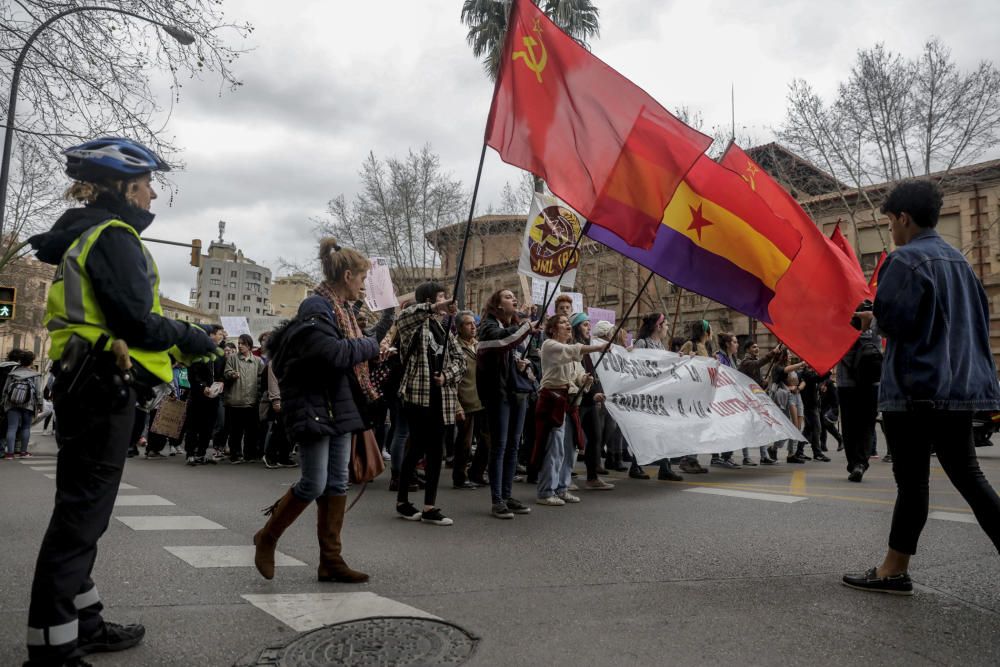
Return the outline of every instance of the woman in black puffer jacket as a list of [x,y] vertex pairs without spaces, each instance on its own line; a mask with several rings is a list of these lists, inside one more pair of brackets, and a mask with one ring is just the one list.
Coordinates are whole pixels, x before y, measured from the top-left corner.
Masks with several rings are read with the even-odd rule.
[[358,583],[368,581],[368,575],[349,568],[341,556],[340,534],[344,519],[352,434],[368,428],[364,415],[367,404],[379,398],[368,376],[368,361],[385,357],[389,352],[378,344],[393,323],[390,310],[368,336],[359,326],[351,304],[363,296],[364,281],[371,264],[363,255],[328,238],[320,242],[320,255],[325,279],[314,295],[303,301],[295,319],[271,338],[272,363],[279,382],[285,428],[298,444],[302,478],[270,508],[267,524],[254,536],[256,568],[267,579],[273,579],[275,547],[282,533],[314,499],[318,506],[317,532],[320,546],[319,580]]

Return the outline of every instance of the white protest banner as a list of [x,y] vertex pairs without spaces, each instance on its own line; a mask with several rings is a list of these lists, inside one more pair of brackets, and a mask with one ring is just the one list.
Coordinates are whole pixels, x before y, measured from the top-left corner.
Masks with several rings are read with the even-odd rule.
[[583,218],[554,196],[536,193],[533,198],[524,233],[518,269],[519,273],[543,280],[556,280],[567,266],[561,284],[571,288],[575,283],[576,271],[579,261],[579,253],[573,248],[585,222]]
[[546,300],[553,301],[554,297],[555,281],[550,282],[531,277],[531,292],[532,302],[540,307],[545,304]]
[[228,337],[237,337],[244,334],[252,335],[252,333],[246,317],[236,317],[224,316],[220,318],[222,327],[225,329]]
[[364,282],[366,293],[365,300],[368,307],[371,311],[376,312],[397,307],[398,303],[394,290],[391,278],[389,263],[387,259],[382,257],[370,257],[371,267]]
[[592,325],[602,320],[607,321],[613,325],[616,321],[616,312],[613,310],[591,307],[587,307],[587,312]]
[[[597,369],[606,398],[606,407],[619,426],[639,464],[644,465],[666,458],[690,454],[723,452],[764,445],[784,439],[805,440],[802,435],[756,383],[748,377],[710,358],[683,356],[662,350],[636,349],[629,351],[614,344]],[[591,359],[596,363],[599,354],[595,353]]]
[[[572,313],[580,313],[584,312],[583,299],[583,294],[574,292],[564,292],[563,294],[570,297],[572,302]],[[552,316],[555,312],[555,299],[553,298],[549,306],[547,314]]]

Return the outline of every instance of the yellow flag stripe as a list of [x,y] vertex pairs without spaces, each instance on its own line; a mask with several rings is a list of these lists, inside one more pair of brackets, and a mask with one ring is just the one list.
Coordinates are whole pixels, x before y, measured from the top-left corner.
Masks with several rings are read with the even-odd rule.
[[[707,251],[727,259],[744,270],[756,276],[772,291],[776,289],[777,282],[789,268],[791,261],[766,237],[735,214],[714,202],[699,195],[685,181],[680,184],[664,212],[662,223],[689,238],[696,244]],[[700,242],[697,230],[688,228],[692,220],[692,209],[697,210],[700,204],[702,216],[712,224],[702,228]]]

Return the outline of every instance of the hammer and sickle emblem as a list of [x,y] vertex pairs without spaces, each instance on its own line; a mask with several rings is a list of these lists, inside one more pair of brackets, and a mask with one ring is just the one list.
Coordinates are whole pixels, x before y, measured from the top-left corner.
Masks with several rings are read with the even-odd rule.
[[[538,20],[536,19],[533,30],[538,36],[537,40],[533,37],[529,35],[522,37],[522,42],[525,47],[525,50],[513,52],[513,60],[523,59],[526,66],[533,72],[534,72],[538,82],[542,84],[542,78],[541,73],[545,69],[547,62],[547,51],[541,39],[542,29]],[[541,52],[540,57],[536,57],[535,48],[536,46],[540,47]]]
[[741,174],[742,178],[750,185],[752,191],[756,191],[755,176],[759,169],[753,164],[748,162],[746,169],[745,168],[746,175]]

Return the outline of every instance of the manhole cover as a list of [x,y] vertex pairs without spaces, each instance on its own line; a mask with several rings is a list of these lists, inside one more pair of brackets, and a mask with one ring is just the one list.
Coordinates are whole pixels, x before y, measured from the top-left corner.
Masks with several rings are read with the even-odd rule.
[[457,626],[443,621],[412,617],[376,617],[350,621],[324,627],[298,635],[289,640],[253,652],[236,663],[235,667],[322,667],[334,665],[348,667],[427,667],[439,665],[462,665],[472,656],[479,638]]

